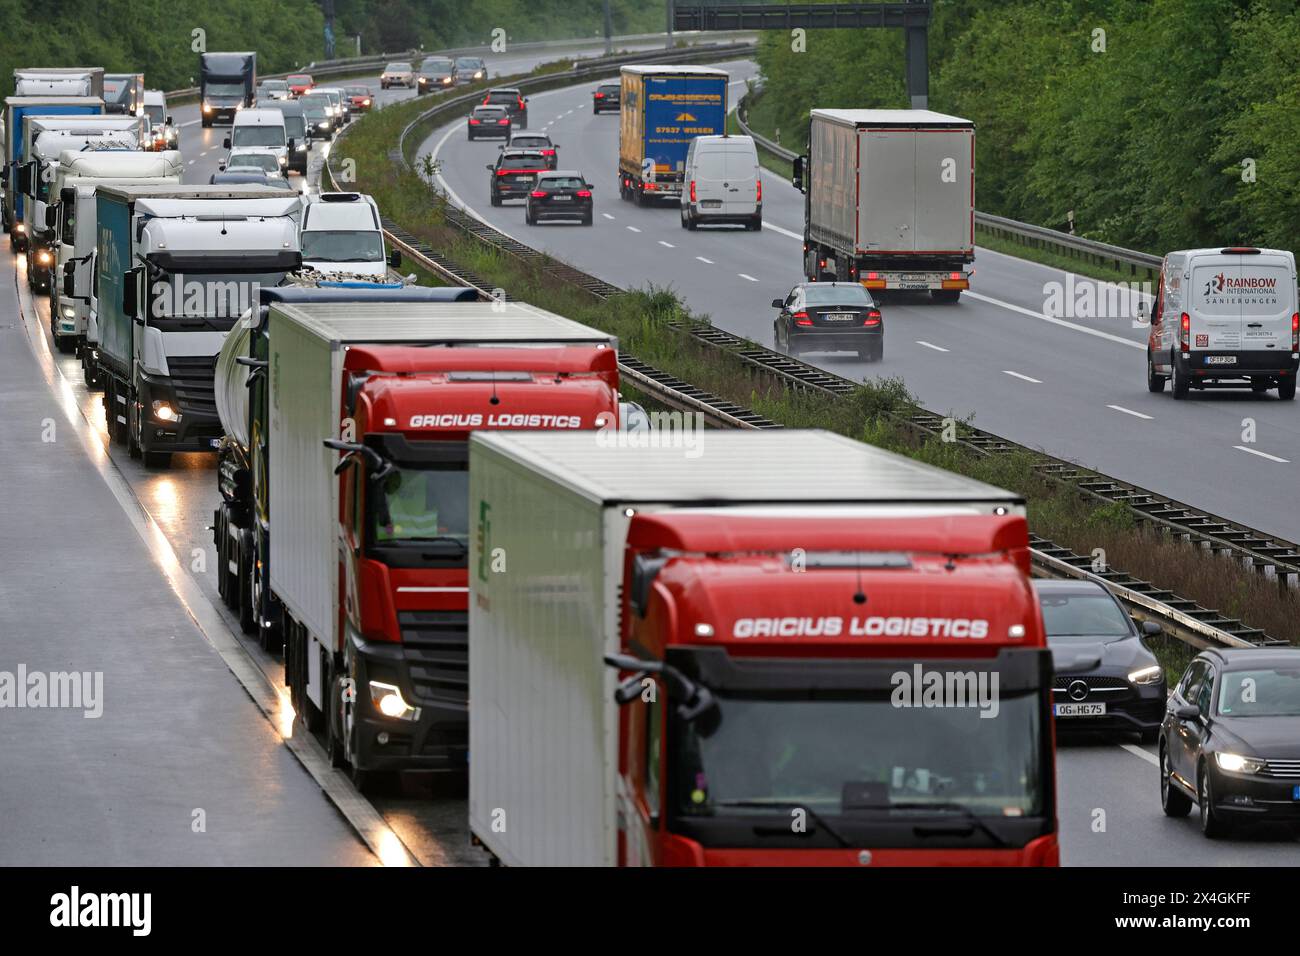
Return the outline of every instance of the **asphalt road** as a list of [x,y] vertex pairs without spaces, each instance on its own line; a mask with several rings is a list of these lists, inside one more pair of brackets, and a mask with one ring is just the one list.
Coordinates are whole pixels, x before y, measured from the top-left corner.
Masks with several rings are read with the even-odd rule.
[[[1087,318],[1044,314],[1050,283],[1066,289],[1066,273],[980,248],[972,287],[957,306],[937,306],[922,298],[885,304],[886,341],[884,361],[869,365],[844,352],[805,355],[803,359],[850,378],[898,376],[929,410],[957,416],[1011,440],[1099,470],[1289,540],[1300,541],[1300,508],[1279,507],[1278,491],[1300,481],[1300,405],[1244,390],[1195,392],[1184,402],[1146,391],[1144,328],[1135,328],[1131,317]],[[763,173],[764,231],[752,234],[733,226],[684,231],[676,207],[642,208],[620,199],[617,187],[617,114],[591,114],[591,84],[536,94],[530,99],[530,129],[544,129],[560,145],[560,166],[582,170],[594,185],[595,223],[589,228],[567,222],[525,226],[522,200],[490,207],[486,165],[497,153],[498,141],[467,141],[462,120],[434,132],[420,148],[441,160],[442,186],[492,226],[579,268],[627,289],[652,285],[673,288],[697,314],[710,316],[715,325],[772,347],[773,300],[801,281],[802,194],[770,172]],[[755,71],[753,63],[731,62],[733,102]],[[1073,289],[1096,284],[1076,277]],[[1254,422],[1253,442],[1242,434]]]

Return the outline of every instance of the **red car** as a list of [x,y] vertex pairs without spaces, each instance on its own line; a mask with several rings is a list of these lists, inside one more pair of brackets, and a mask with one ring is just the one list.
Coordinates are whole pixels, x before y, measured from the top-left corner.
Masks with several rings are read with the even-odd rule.
[[308,73],[289,75],[286,79],[291,95],[295,97],[299,97],[310,91],[314,85],[313,77]]
[[355,113],[368,111],[373,103],[373,95],[370,89],[364,86],[346,86],[343,91],[350,104],[350,111]]

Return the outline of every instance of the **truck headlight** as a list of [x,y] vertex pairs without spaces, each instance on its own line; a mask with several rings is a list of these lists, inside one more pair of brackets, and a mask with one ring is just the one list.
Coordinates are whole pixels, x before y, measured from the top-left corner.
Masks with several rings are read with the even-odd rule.
[[23,233],[27,230],[24,223],[15,223],[13,227],[14,230],[19,233]]
[[305,152],[308,148],[305,143],[300,143],[296,145],[296,151],[301,152]]
[[208,113],[212,112],[212,106],[208,103],[202,103],[202,110],[204,113]]
[[70,319],[74,319],[76,314],[74,308],[69,307],[65,307],[62,309],[64,318]]
[[1137,670],[1128,674],[1127,678],[1130,683],[1137,685],[1148,685],[1158,682],[1163,676],[1162,668],[1158,665],[1151,665]]
[[399,687],[391,684],[370,680],[369,685],[372,705],[384,716],[394,719],[409,721],[419,720],[420,709],[413,707],[404,700]]
[[163,400],[153,400],[152,405],[153,416],[158,420],[165,422],[175,422],[179,420],[180,414],[174,410],[168,402]]
[[1258,758],[1223,752],[1215,752],[1215,761],[1221,769],[1230,772],[1253,774],[1260,772],[1265,767],[1265,761]]
[[49,265],[52,260],[51,254],[45,250],[41,250],[37,255],[37,262],[41,265]]
[[278,156],[279,164],[282,165],[287,165],[287,156]]

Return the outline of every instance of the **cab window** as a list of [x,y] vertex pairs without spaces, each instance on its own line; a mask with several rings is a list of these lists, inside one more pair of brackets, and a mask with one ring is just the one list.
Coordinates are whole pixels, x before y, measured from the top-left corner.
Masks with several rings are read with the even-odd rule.
[[646,704],[645,737],[645,745],[644,749],[646,762],[645,785],[645,798],[652,817],[658,817],[660,810],[660,775],[662,744],[662,703],[659,699],[656,686],[656,699]]

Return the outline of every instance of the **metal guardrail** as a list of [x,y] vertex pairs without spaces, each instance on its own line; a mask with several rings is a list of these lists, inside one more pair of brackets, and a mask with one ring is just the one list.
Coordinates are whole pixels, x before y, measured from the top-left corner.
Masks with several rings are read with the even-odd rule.
[[[1144,275],[1153,280],[1158,274],[1162,261],[1161,257],[1073,235],[1049,228],[977,211],[975,215],[976,226],[997,236],[1067,257],[1087,260],[1095,264],[1121,269],[1127,268],[1132,276]],[[799,154],[754,131],[746,122],[748,93],[738,103],[737,122],[743,132],[753,138],[759,147],[782,160],[790,162]]]
[[[1198,648],[1213,646],[1249,647],[1285,643],[1245,624],[1114,569],[1094,571],[1091,560],[1034,535],[1031,550],[1033,564],[1038,574],[1097,581],[1110,589],[1135,617],[1158,621],[1167,635]],[[1132,506],[1138,519],[1150,521],[1213,551],[1243,557],[1256,568],[1271,567],[1285,585],[1293,574],[1300,575],[1300,552],[1292,543],[1279,541],[1117,481],[1089,473],[1038,452],[1030,452],[1045,461],[1044,474],[1072,484],[1082,493]],[[621,355],[619,369],[633,387],[674,409],[702,412],[710,423],[723,427],[778,428],[783,426],[651,367],[628,355]],[[858,384],[708,325],[693,323],[674,327],[702,343],[728,352],[791,385],[842,396],[857,388]],[[444,212],[448,224],[528,264],[544,263],[548,273],[576,285],[601,299],[623,294],[624,290],[549,258],[450,205]],[[386,219],[385,230],[391,241],[423,267],[453,284],[476,288],[487,299],[493,295],[483,282]],[[960,443],[980,454],[1030,450],[970,427],[963,428]],[[476,96],[445,99],[405,128],[396,155],[409,166],[404,150],[404,139],[419,122],[429,122],[443,111],[454,111]],[[938,435],[945,421],[920,409],[904,423],[930,436]],[[546,81],[565,78],[565,73],[545,77]],[[1258,546],[1242,547],[1243,539]]]

